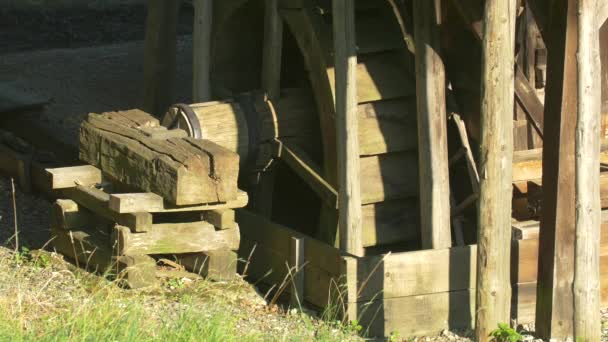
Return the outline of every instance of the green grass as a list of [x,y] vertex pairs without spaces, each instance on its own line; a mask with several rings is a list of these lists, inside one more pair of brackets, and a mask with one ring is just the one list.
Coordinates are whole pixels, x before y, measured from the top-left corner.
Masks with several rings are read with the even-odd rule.
[[17,255],[0,247],[0,341],[313,341],[357,340],[355,327],[332,319],[325,322],[296,310],[289,313],[271,310],[262,304],[249,302],[257,297],[249,284],[240,280],[232,283],[215,283],[203,280],[185,283],[177,288],[171,285],[176,281],[167,281],[165,286],[147,291],[131,291],[122,289],[113,282],[80,270],[51,254],[29,255]]

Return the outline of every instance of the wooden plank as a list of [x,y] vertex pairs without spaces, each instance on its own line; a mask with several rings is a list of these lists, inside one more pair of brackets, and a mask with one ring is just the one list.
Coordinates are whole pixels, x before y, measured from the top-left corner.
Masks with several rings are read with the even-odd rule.
[[236,227],[235,218],[235,214],[234,210],[230,209],[214,210],[207,211],[203,213],[204,220],[212,224],[215,228],[220,230],[227,229],[232,229]]
[[126,283],[127,286],[132,289],[137,289],[159,285],[159,281],[156,276],[156,262],[154,258],[146,255],[138,255],[136,256],[119,256],[116,260],[116,266],[119,271],[117,278],[120,281]]
[[79,205],[74,201],[67,199],[59,199],[53,204],[52,211],[52,217],[51,224],[55,229],[74,230],[86,228],[106,226],[104,227],[109,227],[112,223],[109,221],[94,215],[94,213]]
[[363,157],[360,159],[362,204],[377,203],[392,199],[401,199],[411,197],[417,197],[419,192],[418,181],[418,157],[416,152],[401,152],[381,155]]
[[69,189],[67,195],[79,204],[105,219],[116,222],[129,228],[136,232],[144,232],[149,230],[152,224],[152,215],[149,213],[131,213],[119,214],[109,209],[109,201],[110,195],[97,188],[78,185],[77,187]]
[[264,91],[271,100],[279,99],[280,95],[280,83],[283,42],[283,23],[278,11],[278,0],[265,0],[264,5],[264,41],[263,54],[262,77],[262,87]]
[[148,212],[152,212],[164,209],[163,198],[153,193],[129,193],[127,194],[110,194],[108,204],[110,209],[118,213]]
[[396,200],[364,205],[362,206],[363,233],[362,242],[364,247],[393,244],[408,241],[418,241],[420,234],[420,223],[418,204],[414,198],[409,200]]
[[92,270],[101,273],[112,272],[111,268],[115,266],[113,260],[113,252],[109,237],[95,230],[79,230],[71,231],[59,229],[51,229],[52,244],[55,250],[73,260],[77,266]]
[[174,92],[176,69],[177,23],[181,0],[170,1],[162,0],[148,0],[148,12],[146,22],[146,30],[144,48],[144,90],[143,109],[148,112],[160,117],[174,101]]
[[573,296],[572,287],[574,262],[575,190],[574,182],[575,174],[575,134],[577,103],[576,91],[577,86],[576,53],[578,49],[577,34],[577,22],[578,18],[575,0],[560,0],[552,3],[550,25],[546,30],[549,35],[547,45],[551,52],[548,55],[545,115],[548,119],[545,123],[545,138],[543,152],[543,208],[541,218],[538,289],[539,300],[536,304],[536,331],[541,338],[563,340],[573,337]]
[[191,212],[199,211],[220,210],[239,208],[245,207],[248,202],[248,194],[242,190],[238,190],[236,199],[225,202],[215,203],[211,203],[196,205],[191,205],[177,206],[165,203],[162,208],[157,208],[153,207],[147,212],[156,213],[168,213]]
[[140,131],[135,124],[121,123],[132,116],[138,115],[146,117],[146,113],[136,110],[125,112],[116,112],[100,114],[90,114],[87,120],[81,125],[80,136],[80,158],[90,164],[98,167],[105,173],[123,183],[145,191],[157,193],[170,202],[177,205],[223,202],[236,198],[239,156],[209,141],[190,138],[174,138],[167,140],[158,140],[150,138]]
[[86,185],[94,185],[102,182],[101,170],[91,165],[84,165],[80,166],[46,169],[49,189],[59,189],[74,188],[77,184]]
[[211,97],[210,70],[211,58],[211,47],[213,20],[213,0],[195,0],[193,3],[194,10],[193,47],[193,102],[200,102],[209,101]]
[[436,23],[440,18],[435,18],[435,3],[427,0],[415,0],[413,4],[414,30],[414,37],[416,44],[416,84],[419,168],[421,239],[423,249],[447,248],[451,246],[450,211],[450,203],[448,194],[450,193],[449,181],[447,135],[447,124],[445,90],[446,83],[444,66],[440,54],[440,45],[439,28]]
[[361,185],[359,158],[359,151],[357,101],[361,99],[360,90],[364,85],[359,83],[357,65],[355,19],[355,8],[353,0],[334,0],[332,4],[333,14],[333,30],[335,57],[335,72],[334,79],[337,139],[338,173],[339,241],[341,250],[357,256],[363,256],[364,252],[362,242]]
[[575,202],[576,212],[574,249],[575,249],[573,290],[574,294],[574,326],[573,337],[587,341],[600,341],[602,324],[599,315],[588,314],[600,310],[600,245],[601,215],[599,173],[596,169],[600,161],[601,99],[601,66],[599,44],[599,33],[597,21],[597,4],[605,1],[591,0],[587,1],[578,1],[578,39],[577,68],[578,76],[575,154]]
[[[407,68],[403,60],[401,51],[395,51],[361,56],[356,67],[357,97],[358,103],[363,103],[381,100],[393,99],[401,97],[415,96],[415,84],[414,77]],[[327,74],[333,89],[335,89],[335,70],[332,66],[327,69]]]
[[508,322],[510,317],[510,286],[508,270],[510,266],[511,218],[512,172],[514,87],[513,83],[514,75],[512,60],[503,56],[514,56],[516,9],[516,0],[497,2],[490,1],[485,4],[484,17],[484,33],[482,41],[481,113],[480,148],[480,185],[479,190],[477,270],[475,318],[475,341],[489,341],[491,332],[496,329],[498,323]]
[[131,230],[126,227],[118,225],[114,228],[113,235],[113,241],[117,241],[117,253],[121,255],[169,254],[194,253],[222,249],[234,250],[238,249],[240,238],[238,226],[233,229],[215,231],[217,230],[211,225],[203,221],[197,222],[170,224],[153,224],[149,231],[142,233],[131,233]]
[[418,145],[417,137],[416,102],[415,98],[400,98],[396,99],[362,104],[358,105],[359,127],[360,155],[365,156],[392,152],[407,151],[416,149]]

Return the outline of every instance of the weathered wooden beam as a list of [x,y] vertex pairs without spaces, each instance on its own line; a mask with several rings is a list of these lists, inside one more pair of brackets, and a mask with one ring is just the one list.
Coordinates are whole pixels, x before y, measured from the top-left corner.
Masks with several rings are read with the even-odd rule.
[[118,213],[148,212],[153,212],[162,210],[164,206],[162,197],[153,193],[129,193],[127,194],[110,194],[108,204],[110,209]]
[[277,100],[280,96],[280,84],[282,60],[283,26],[282,20],[279,14],[279,0],[265,0],[264,36],[262,75],[262,88],[267,95],[272,100]]
[[238,155],[210,141],[191,138],[154,139],[141,130],[142,122],[150,128],[159,126],[158,122],[145,113],[137,110],[99,114],[90,114],[86,121],[82,123],[80,131],[80,159],[92,165],[99,167],[102,171],[120,182],[142,190],[156,193],[172,204],[179,205],[189,205],[207,203],[225,202],[236,198],[239,163]]
[[235,214],[234,210],[230,209],[221,209],[215,210],[207,211],[203,213],[204,220],[211,224],[217,229],[223,230],[224,229],[230,229],[234,228],[236,224],[235,221]]
[[148,0],[148,12],[146,22],[146,30],[144,48],[144,90],[143,109],[156,116],[161,116],[174,101],[174,93],[176,69],[177,23],[181,0]]
[[235,250],[239,248],[240,236],[238,226],[232,229],[222,230],[216,231],[212,224],[201,221],[197,222],[170,224],[154,224],[146,233],[132,233],[130,229],[119,225],[115,226],[113,233],[113,239],[117,244],[117,254],[122,255],[172,254],[190,253],[194,253],[222,249]]
[[536,331],[539,337],[546,339],[566,340],[573,337],[573,290],[575,218],[575,135],[577,104],[577,69],[576,56],[578,47],[577,38],[577,24],[578,20],[576,0],[559,0],[553,2],[549,27],[546,30],[549,35],[547,43],[548,49],[547,82],[545,103],[546,131],[543,152],[543,205],[539,243],[538,275],[536,313]]
[[512,185],[511,181],[513,148],[514,64],[510,56],[514,56],[516,9],[516,0],[507,1],[487,1],[485,5],[482,50],[482,59],[480,169],[480,185],[478,219],[478,234],[475,336],[477,341],[490,341],[490,332],[496,329],[498,323],[509,322],[511,303],[510,269],[511,223],[511,203]]
[[338,166],[339,216],[339,225],[340,247],[343,251],[359,256],[363,256],[364,252],[362,245],[361,182],[359,166],[359,147],[357,105],[357,62],[355,32],[355,0],[333,0],[333,22],[335,61],[335,98]]
[[294,237],[291,238],[290,245],[291,251],[289,264],[293,289],[291,293],[290,304],[293,308],[301,308],[304,300],[304,268],[305,264],[304,245],[305,240]]
[[84,166],[79,166],[56,168],[46,170],[48,179],[49,189],[55,190],[56,189],[74,188],[77,184],[86,185],[94,185],[100,183],[102,180],[101,170],[91,165],[82,165]]
[[210,71],[211,59],[211,45],[213,21],[213,0],[193,0],[194,12],[193,49],[193,101],[198,102],[210,101],[211,97]]
[[422,249],[443,248],[451,247],[450,212],[450,203],[448,194],[450,193],[448,162],[446,105],[445,90],[446,86],[444,65],[440,55],[440,47],[439,30],[433,1],[426,0],[415,0],[413,4],[414,30],[414,39],[416,43],[416,69],[418,145],[420,188],[420,200]]
[[113,222],[95,215],[93,212],[81,206],[73,200],[65,199],[59,199],[53,204],[52,211],[52,217],[51,224],[53,228],[67,230],[75,230],[85,228],[104,226],[110,226]]
[[578,340],[597,342],[601,341],[601,317],[595,313],[600,310],[600,231],[601,227],[600,184],[598,166],[600,162],[601,120],[601,74],[597,72],[601,67],[599,44],[599,33],[596,14],[597,6],[606,1],[590,0],[578,0],[578,43],[577,56],[578,92],[575,151],[575,183],[576,217],[574,251],[575,249],[573,290],[574,294],[574,328],[573,335]]
[[68,193],[69,197],[79,204],[105,219],[109,220],[128,227],[135,232],[144,232],[149,230],[152,224],[152,215],[147,212],[129,213],[119,214],[109,208],[110,195],[99,189],[92,187],[79,185],[77,187],[69,189]]

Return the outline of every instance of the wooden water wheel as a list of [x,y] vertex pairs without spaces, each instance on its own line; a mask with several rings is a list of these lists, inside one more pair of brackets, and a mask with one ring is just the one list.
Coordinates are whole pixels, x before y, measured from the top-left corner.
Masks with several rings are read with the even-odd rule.
[[[415,245],[418,238],[418,168],[414,56],[409,50],[394,8],[386,1],[358,1],[356,15],[358,58],[357,73],[362,205],[363,219],[363,243],[365,247],[411,243]],[[299,88],[299,95],[294,95],[294,91],[283,91],[280,98],[271,102],[278,118],[277,131],[281,132],[293,126],[281,119],[293,115],[293,110],[284,110],[286,103],[302,103],[302,98],[308,97],[309,105],[300,105],[299,139],[284,133],[278,134],[287,147],[286,153],[314,169],[317,162],[321,180],[334,189],[336,185],[336,143],[334,119],[334,78],[331,1],[285,1],[279,6],[285,26],[281,88]],[[245,91],[260,88],[262,54],[264,2],[251,0],[217,4],[214,14],[213,60],[211,70],[212,87],[217,97],[230,97]],[[282,213],[272,215],[296,222],[287,222],[299,226],[294,216],[298,209],[283,210],[287,207],[297,208],[309,214],[315,213],[315,203],[305,196],[290,196],[297,188],[286,190],[282,175],[262,172],[261,184],[267,176],[276,181],[271,197]],[[336,232],[335,213],[335,199],[322,198],[316,205],[322,204],[322,220],[317,231],[307,231],[333,244]],[[247,116],[247,105],[237,99],[240,109],[237,114]],[[206,105],[208,113],[216,110]],[[204,110],[199,110],[201,118],[205,116]],[[311,123],[319,126],[311,129]]]

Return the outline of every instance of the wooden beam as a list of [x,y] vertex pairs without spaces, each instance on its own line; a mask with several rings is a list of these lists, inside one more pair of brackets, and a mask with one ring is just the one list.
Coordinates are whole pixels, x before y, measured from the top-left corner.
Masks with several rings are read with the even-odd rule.
[[574,273],[573,289],[574,293],[574,336],[579,340],[597,342],[601,341],[601,317],[596,314],[600,309],[600,225],[601,217],[599,173],[597,169],[600,159],[601,95],[601,66],[599,46],[599,33],[596,14],[597,5],[604,2],[596,0],[578,0],[578,52],[577,57],[578,85],[578,106],[576,128],[575,155],[576,221]]
[[547,340],[553,338],[560,340],[573,339],[573,291],[575,215],[575,133],[577,106],[577,71],[576,67],[577,43],[577,15],[576,0],[555,0],[553,4],[547,32],[550,36],[547,45],[549,49],[548,55],[546,98],[545,102],[546,132],[543,151],[543,203],[539,241],[538,275],[536,313],[536,331],[539,337]]
[[488,341],[491,333],[499,323],[509,322],[510,314],[511,291],[509,275],[510,263],[511,225],[511,203],[512,185],[511,181],[513,144],[514,66],[510,56],[514,56],[516,9],[516,0],[507,1],[487,1],[485,5],[484,18],[484,34],[482,44],[482,87],[480,161],[480,187],[478,221],[477,283],[476,300],[476,341]]
[[213,0],[193,0],[194,11],[193,54],[193,102],[203,102],[211,100],[210,70],[211,58],[211,45],[213,21]]
[[355,0],[333,0],[333,22],[335,61],[335,98],[338,166],[339,210],[339,225],[340,249],[357,256],[363,256],[364,252],[362,244],[361,182],[359,166],[359,149],[357,103],[357,62],[355,32]]
[[[189,212],[198,211],[221,210],[239,208],[245,207],[248,202],[248,193],[238,189],[236,199],[225,202],[203,204],[199,205],[195,205],[177,206],[164,203],[161,208],[154,206],[149,208],[146,212],[157,213],[170,213]],[[130,212],[136,209],[135,207],[125,207],[123,211]]]
[[290,267],[291,279],[293,287],[293,291],[291,293],[290,303],[291,307],[301,309],[304,301],[304,268],[305,264],[304,245],[305,240],[294,237],[292,237],[290,243],[291,252],[290,255]]
[[238,258],[235,251],[224,249],[188,254],[181,254],[176,256],[177,262],[189,271],[201,276],[217,281],[234,280],[237,276],[237,268]]
[[204,212],[203,215],[204,219],[211,224],[217,229],[221,230],[226,229],[230,229],[234,228],[236,224],[235,221],[235,214],[234,210],[230,209],[222,209],[218,210],[213,210]]
[[189,253],[194,253],[222,249],[235,250],[239,248],[240,236],[238,226],[233,229],[215,231],[214,227],[208,223],[201,221],[196,222],[169,224],[154,224],[146,233],[132,233],[130,229],[124,226],[116,225],[113,232],[113,240],[117,245],[117,254],[122,255],[174,254]]
[[148,12],[146,22],[146,28],[144,48],[144,92],[143,109],[147,112],[159,117],[167,110],[174,100],[174,94],[176,67],[177,24],[181,0],[148,0]]
[[603,0],[599,0],[598,2],[597,0],[597,13],[596,24],[599,30],[602,27],[608,18],[608,1]]
[[422,249],[446,248],[451,246],[450,213],[450,203],[448,194],[450,193],[449,180],[447,138],[447,124],[445,90],[446,86],[444,64],[439,54],[440,50],[439,30],[433,1],[425,0],[415,0],[413,4],[414,30],[414,38],[416,45],[416,69],[418,145],[420,189],[421,232]]
[[50,190],[72,188],[78,184],[85,185],[94,185],[100,183],[102,180],[101,170],[91,165],[84,165],[82,166],[67,167],[48,169],[46,170],[49,187]]
[[277,100],[280,96],[280,84],[282,60],[283,24],[278,10],[279,4],[279,0],[265,0],[264,36],[262,75],[262,88],[270,100]]
[[162,197],[153,193],[129,193],[127,194],[111,194],[109,198],[109,208],[118,213],[147,212],[152,212],[161,210],[164,206]]

